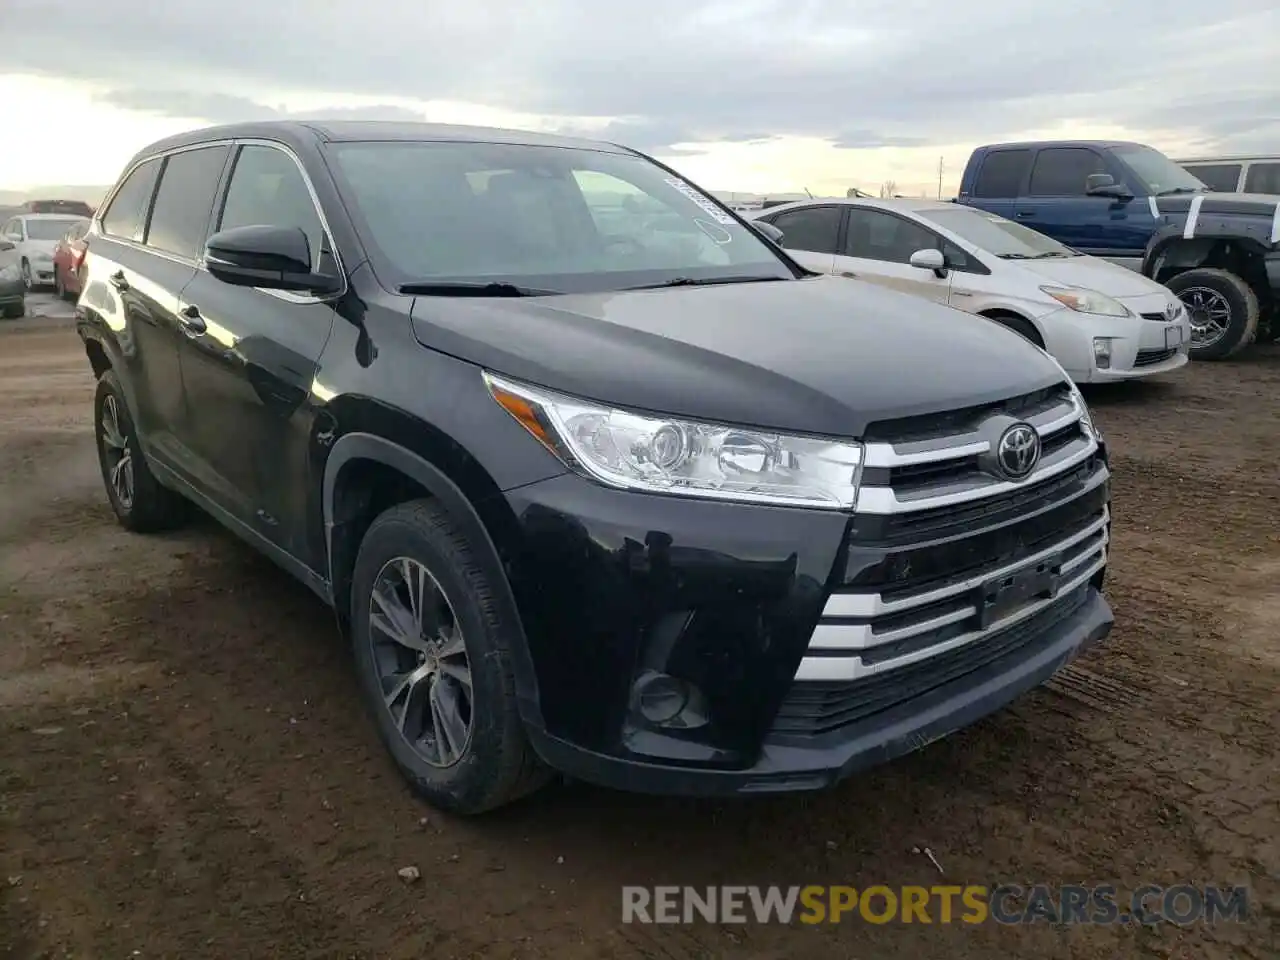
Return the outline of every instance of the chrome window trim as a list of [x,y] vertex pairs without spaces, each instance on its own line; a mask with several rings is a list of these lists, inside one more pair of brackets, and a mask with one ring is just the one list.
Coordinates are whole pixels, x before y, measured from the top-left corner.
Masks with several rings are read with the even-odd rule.
[[[339,291],[323,296],[300,295],[290,291],[271,290],[253,287],[256,292],[298,305],[318,304],[333,301],[345,296],[349,288],[349,280],[329,222],[311,178],[296,153],[287,145],[279,141],[253,137],[243,138],[218,138],[184,145],[148,155],[137,160],[120,177],[108,196],[95,212],[91,222],[93,230],[99,235],[142,252],[208,273],[203,257],[194,259],[176,255],[136,241],[106,232],[103,228],[101,218],[109,209],[121,187],[136,170],[147,162],[164,160],[171,156],[197,149],[228,145],[234,158],[236,149],[241,146],[261,146],[279,150],[291,159],[301,176],[320,220],[325,239],[332,254],[342,285]],[[226,193],[225,189],[219,195],[220,204],[215,214],[220,221]],[[229,174],[234,177],[234,165]]]

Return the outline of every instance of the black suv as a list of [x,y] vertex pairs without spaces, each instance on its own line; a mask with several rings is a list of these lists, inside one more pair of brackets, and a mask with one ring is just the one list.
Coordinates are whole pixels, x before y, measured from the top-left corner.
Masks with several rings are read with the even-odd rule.
[[1002,706],[1109,632],[1113,616],[1101,593],[1110,530],[1108,457],[1079,394],[1048,355],[990,321],[855,282],[809,274],[776,246],[776,231],[752,227],[672,170],[622,146],[506,131],[420,125],[271,123],[207,129],[158,142],[134,158],[91,226],[78,328],[97,379],[95,430],[108,498],[122,525],[141,532],[176,524],[193,501],[299,578],[336,609],[381,737],[405,776],[434,804],[475,813],[521,796],[554,770],[641,791],[710,794],[812,789],[930,742]]

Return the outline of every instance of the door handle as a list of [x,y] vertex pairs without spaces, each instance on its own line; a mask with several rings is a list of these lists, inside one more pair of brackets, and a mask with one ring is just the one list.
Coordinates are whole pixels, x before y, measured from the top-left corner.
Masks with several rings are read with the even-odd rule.
[[957,290],[953,288],[951,292],[952,296],[961,297],[967,297],[972,295],[972,292],[965,290]]
[[127,291],[129,288],[129,284],[123,270],[118,270],[107,277],[112,286],[121,291]]
[[840,271],[839,276],[852,279],[857,279],[857,275],[853,272],[849,271]]
[[1029,218],[1035,216],[1035,211],[1031,210],[1032,211],[1018,211],[1015,215],[1019,218]]
[[193,304],[189,304],[180,309],[179,313],[181,320],[185,328],[193,334],[203,334],[207,329],[207,325],[197,306]]

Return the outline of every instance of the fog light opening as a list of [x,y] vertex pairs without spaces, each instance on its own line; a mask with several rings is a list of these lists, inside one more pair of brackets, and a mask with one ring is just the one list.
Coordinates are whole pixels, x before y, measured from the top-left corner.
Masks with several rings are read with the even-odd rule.
[[1112,338],[1095,338],[1093,341],[1093,348],[1095,363],[1099,369],[1107,369],[1111,367],[1112,345]]
[[697,686],[681,678],[653,670],[644,672],[635,682],[632,692],[633,709],[650,725],[666,729],[693,729],[707,725],[709,718],[705,697]]

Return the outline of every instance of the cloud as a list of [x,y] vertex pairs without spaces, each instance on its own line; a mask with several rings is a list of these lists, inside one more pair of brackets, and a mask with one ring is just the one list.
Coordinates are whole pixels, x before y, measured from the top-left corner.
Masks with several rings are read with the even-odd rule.
[[98,97],[101,102],[120,108],[169,117],[198,118],[214,123],[227,123],[285,119],[344,120],[381,120],[422,121],[423,113],[395,105],[383,105],[348,107],[330,107],[318,110],[292,112],[260,103],[246,97],[210,91],[170,90],[139,87],[109,90]]
[[[650,0],[642,4],[549,0],[513,12],[508,0],[474,0],[460,5],[391,0],[376,3],[238,0],[158,5],[146,0],[88,4],[75,0],[8,0],[5,21],[7,70],[68,75],[111,89],[111,101],[163,112],[195,110],[208,120],[279,114],[270,104],[301,94],[348,93],[371,99],[469,102],[547,118],[600,118],[603,134],[649,151],[724,141],[747,142],[783,136],[818,137],[849,149],[968,143],[1005,138],[1067,120],[1098,126],[1126,126],[1225,149],[1258,139],[1278,115],[1266,92],[1280,88],[1280,61],[1273,55],[1280,14],[1273,0],[1164,0],[1083,0],[1065,5],[989,0],[960,5],[915,0]],[[175,76],[186,89],[221,93],[154,92]],[[369,107],[403,116],[404,107]]]

